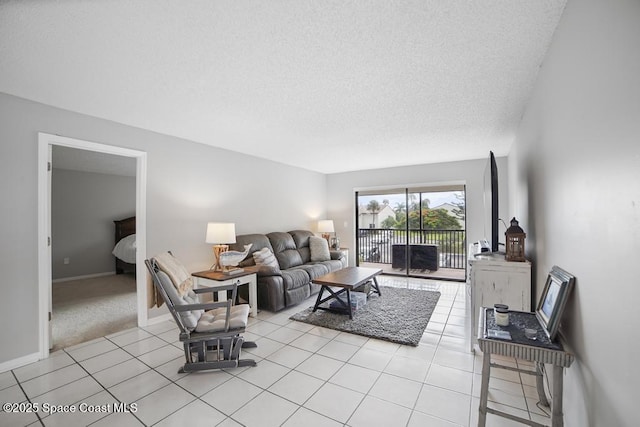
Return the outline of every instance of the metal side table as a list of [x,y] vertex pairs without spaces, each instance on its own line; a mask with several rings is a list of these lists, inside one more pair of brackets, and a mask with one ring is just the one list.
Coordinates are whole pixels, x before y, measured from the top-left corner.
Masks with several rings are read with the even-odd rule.
[[[496,325],[493,308],[482,307],[479,314],[478,345],[483,353],[483,364],[478,426],[484,427],[486,423],[486,414],[490,413],[535,427],[545,427],[542,424],[487,407],[489,381],[491,368],[496,368],[516,371],[535,376],[537,389],[541,404],[548,406],[549,404],[544,391],[542,371],[542,364],[553,364],[553,398],[551,404],[551,427],[563,427],[562,397],[563,393],[563,369],[570,366],[574,359],[574,355],[565,351],[561,343],[550,341],[536,318],[535,313],[514,311],[509,312],[509,325],[504,327]],[[536,367],[535,371],[506,366],[491,362],[492,355],[500,355],[535,362]],[[511,335],[511,340],[488,337],[488,331],[508,331]],[[535,329],[537,333],[535,340],[527,338],[524,333],[525,328]]]

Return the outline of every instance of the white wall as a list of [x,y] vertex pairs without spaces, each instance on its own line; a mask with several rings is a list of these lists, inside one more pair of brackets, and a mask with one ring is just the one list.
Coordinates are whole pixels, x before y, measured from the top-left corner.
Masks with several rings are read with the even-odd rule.
[[[115,259],[112,253],[115,243],[115,226],[113,221],[136,215],[136,177],[120,176],[106,174],[56,169],[55,164],[52,173],[51,211],[52,245],[52,279],[66,278],[101,273],[115,272]],[[69,258],[69,264],[64,264],[64,258]]]
[[[466,185],[466,214],[467,222],[466,226],[468,243],[472,243],[484,238],[484,216],[485,212],[483,196],[484,188],[484,172],[489,156],[487,152],[487,158],[478,160],[389,168],[385,169],[334,174],[327,176],[327,202],[328,209],[327,218],[333,219],[336,233],[341,238],[341,246],[349,248],[350,265],[355,265],[355,228],[357,224],[355,217],[355,189],[397,186],[401,188],[405,186],[454,183]],[[508,170],[506,158],[496,158],[499,173],[500,217],[507,221],[510,217],[508,195]],[[504,228],[500,228],[500,241],[504,242]]]
[[578,360],[565,372],[565,426],[630,426],[638,424],[637,398],[640,373],[637,362],[640,351],[640,288],[636,266],[640,247],[640,2],[628,0],[570,0],[541,69],[538,80],[517,135],[516,144],[510,156],[512,209],[523,221],[523,227],[527,233],[527,246],[537,274],[537,296],[541,294],[545,277],[552,266],[557,264],[577,277],[576,287],[564,317],[562,330]]
[[[237,234],[276,231],[314,227],[317,219],[325,216],[326,196],[326,179],[325,175],[107,121],[51,107],[0,93],[0,187],[3,201],[1,212],[0,269],[2,273],[0,307],[0,342],[12,344],[0,346],[0,363],[38,353],[37,212],[37,133],[42,132],[134,149],[147,152],[147,255],[151,256],[162,251],[171,250],[193,271],[211,266],[211,246],[204,242],[207,221],[235,221]],[[20,319],[20,328],[14,327],[16,319]],[[158,314],[151,310],[150,318]]]

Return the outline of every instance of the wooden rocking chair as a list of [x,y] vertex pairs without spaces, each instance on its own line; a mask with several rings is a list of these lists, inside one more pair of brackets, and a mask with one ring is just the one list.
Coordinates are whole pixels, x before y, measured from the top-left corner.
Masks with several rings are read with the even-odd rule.
[[[159,265],[156,258],[144,261],[153,279],[154,285],[166,303],[180,331],[179,339],[183,344],[186,363],[179,371],[180,373],[214,369],[230,368],[244,366],[257,366],[253,359],[240,359],[241,348],[257,347],[254,342],[245,342],[241,334],[245,331],[250,309],[248,304],[233,305],[236,299],[237,285],[211,288],[181,289],[181,283],[176,283]],[[198,295],[212,293],[224,290],[231,291],[231,298],[224,301],[201,303]],[[163,254],[163,259],[168,259],[184,269],[169,251],[170,258]]]

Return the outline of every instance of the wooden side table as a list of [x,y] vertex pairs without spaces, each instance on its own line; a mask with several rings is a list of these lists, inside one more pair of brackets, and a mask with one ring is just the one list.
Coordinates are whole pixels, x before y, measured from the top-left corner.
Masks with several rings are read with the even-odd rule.
[[[543,386],[542,367],[544,363],[553,365],[553,396],[551,404],[551,427],[563,427],[563,369],[570,366],[574,359],[574,355],[565,351],[561,343],[550,341],[536,318],[535,313],[514,311],[509,312],[509,325],[504,327],[496,325],[492,308],[483,307],[479,314],[478,345],[483,353],[483,363],[478,427],[484,427],[486,422],[486,414],[490,413],[535,427],[545,427],[542,424],[487,407],[488,389],[491,368],[496,368],[515,371],[535,376],[537,389],[540,401],[546,407],[548,403]],[[490,362],[493,354],[536,362],[536,371],[511,367]],[[507,340],[488,337],[488,330],[508,331],[511,335],[511,340]],[[526,327],[537,331],[535,340],[527,338],[523,332]]]
[[[248,284],[249,292],[249,304],[251,308],[250,316],[257,317],[258,312],[257,297],[257,267],[245,267],[243,272],[235,274],[227,274],[217,271],[208,270],[192,273],[192,277],[194,277],[197,287],[220,287],[235,284],[239,286],[243,284]],[[218,300],[227,298],[225,290],[218,293]]]

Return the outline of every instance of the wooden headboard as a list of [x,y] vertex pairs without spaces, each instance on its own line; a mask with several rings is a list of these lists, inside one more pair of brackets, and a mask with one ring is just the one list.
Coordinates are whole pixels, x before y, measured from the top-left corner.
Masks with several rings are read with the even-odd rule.
[[115,225],[115,243],[116,243],[125,237],[136,233],[136,217],[134,216],[125,219],[119,220],[114,221]]
[[[119,220],[114,220],[115,228],[115,243],[119,242],[122,238],[136,233],[136,217],[134,216],[125,219]],[[130,264],[125,262],[121,260],[116,257],[115,260],[116,270],[116,274],[121,274],[125,272],[125,270],[131,270],[135,271],[135,264]]]

